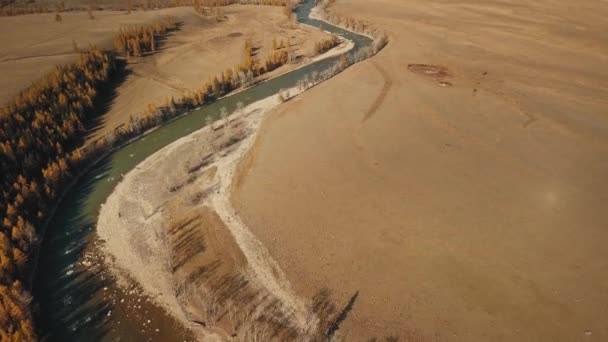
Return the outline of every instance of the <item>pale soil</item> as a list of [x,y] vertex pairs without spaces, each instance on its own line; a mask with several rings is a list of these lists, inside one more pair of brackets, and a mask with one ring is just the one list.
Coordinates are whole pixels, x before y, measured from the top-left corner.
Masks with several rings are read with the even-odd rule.
[[[608,265],[607,197],[608,153],[608,42],[603,37],[607,27],[608,2],[579,1],[574,9],[565,1],[417,1],[399,2],[354,0],[337,4],[338,13],[366,18],[387,30],[392,41],[379,55],[350,69],[273,111],[265,122],[253,152],[245,163],[232,199],[244,221],[280,264],[296,292],[304,298],[327,286],[342,306],[359,290],[359,295],[340,330],[349,342],[396,334],[403,340],[478,341],[607,341]],[[447,66],[452,87],[440,87],[437,79],[408,71],[408,64],[418,63]]]
[[[149,105],[157,106],[166,104],[171,97],[179,98],[190,91],[199,90],[207,80],[242,62],[245,39],[251,39],[259,49],[257,56],[262,63],[272,48],[273,38],[287,42],[288,37],[300,58],[300,64],[308,61],[313,54],[314,44],[328,35],[315,29],[292,24],[286,18],[281,7],[268,6],[236,5],[221,8],[227,19],[219,23],[215,18],[201,16],[189,7],[174,8],[150,11],[119,12],[105,11],[94,12],[95,20],[89,20],[87,12],[62,13],[63,22],[54,22],[54,14],[40,14],[0,18],[0,32],[11,32],[0,39],[3,48],[0,54],[0,103],[7,101],[12,96],[52,70],[55,65],[73,61],[77,56],[73,50],[73,39],[82,50],[92,44],[105,48],[112,48],[112,38],[121,25],[151,22],[161,16],[170,15],[184,24],[180,30],[171,34],[158,53],[142,58],[132,58],[129,67],[129,75],[116,91],[116,95],[96,130],[91,134],[90,139],[96,139],[112,131],[117,127],[128,122],[131,116],[136,117],[144,114]],[[297,64],[283,67],[265,76],[270,77],[298,66]]]
[[[210,127],[204,128],[167,146],[148,158],[125,176],[101,208],[97,228],[98,236],[104,241],[103,248],[113,264],[120,270],[125,271],[141,285],[147,295],[203,338],[214,332],[225,337],[232,334],[233,319],[226,310],[234,307],[239,315],[266,316],[279,321],[272,327],[280,334],[294,329],[301,332],[315,327],[304,301],[294,295],[281,270],[259,242],[240,221],[228,199],[233,174],[238,162],[253,143],[257,129],[265,113],[280,102],[276,95],[251,105],[230,117],[230,125],[215,131]],[[217,302],[219,313],[214,316],[207,313],[212,302]],[[236,144],[223,147],[229,139],[236,136],[242,137]],[[209,163],[196,171],[186,171],[204,161]]]
[[[229,201],[233,175],[239,162],[251,147],[265,113],[279,104],[279,96],[275,95],[250,105],[229,117],[227,127],[222,120],[180,139],[150,156],[125,176],[101,208],[96,230],[103,243],[102,249],[117,276],[122,279],[122,274],[140,284],[146,294],[204,340],[225,339],[234,332],[236,321],[240,335],[252,328],[261,339],[266,333],[285,340],[317,334],[320,321],[328,319],[325,313],[334,310],[321,292],[312,296],[314,308],[294,294],[283,272],[264,247],[242,222]],[[303,61],[310,62],[344,53],[354,47],[351,41],[343,41],[340,45],[322,55]],[[218,306],[220,313],[209,314],[211,302]],[[302,91],[294,87],[288,91],[293,97]],[[239,137],[236,144],[224,146],[233,137]],[[190,170],[197,165],[202,165],[194,171]],[[245,341],[252,336],[245,334]]]

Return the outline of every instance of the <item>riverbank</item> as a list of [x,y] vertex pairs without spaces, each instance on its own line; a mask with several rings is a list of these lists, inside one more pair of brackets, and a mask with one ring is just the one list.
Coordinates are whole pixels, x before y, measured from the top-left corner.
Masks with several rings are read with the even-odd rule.
[[[181,283],[182,279],[174,279],[174,258],[184,258],[167,243],[168,228],[172,226],[168,219],[177,215],[171,207],[185,199],[196,195],[189,192],[194,191],[208,194],[198,202],[191,204],[191,209],[206,207],[218,214],[223,222],[228,222],[233,237],[246,257],[246,262],[242,262],[237,266],[249,268],[265,286],[275,289],[274,293],[286,303],[291,303],[290,308],[296,311],[302,311],[302,305],[293,301],[287,285],[273,282],[271,265],[267,264],[257,242],[240,227],[233,211],[226,204],[226,190],[230,185],[236,161],[250,147],[262,117],[267,111],[280,103],[277,95],[245,107],[241,113],[229,117],[230,127],[223,127],[216,130],[209,126],[176,141],[148,158],[125,176],[109,197],[100,212],[97,227],[98,235],[105,241],[103,248],[107,254],[112,256],[112,263],[135,279],[149,296],[188,327],[203,332],[199,337],[210,332],[192,321],[202,321],[188,317],[205,315],[185,311],[178,298],[180,289],[176,284]],[[194,173],[189,173],[190,165],[201,163],[201,157],[210,163]],[[233,145],[219,148],[235,137],[248,135],[239,142],[237,148]],[[190,183],[178,191],[172,190],[180,183]],[[188,180],[194,174],[197,178]]]
[[[258,80],[254,85],[237,89],[223,96],[222,98],[228,97],[246,90],[263,82],[267,82],[277,77],[302,68],[312,63],[348,52],[354,47],[354,42],[341,38],[341,43],[324,54],[313,56],[306,56],[303,61],[296,64],[286,64],[269,73],[265,74],[263,78]],[[62,203],[63,199],[72,187],[77,183],[81,176],[85,174],[108,156],[125,146],[144,137],[161,126],[199,109],[199,107],[180,114],[164,123],[149,129],[141,134],[126,141],[95,157],[93,161],[87,164],[85,168],[81,169],[76,177],[65,187],[66,191],[62,192],[57,201],[57,205],[51,211],[46,222],[42,226],[42,235],[43,237],[49,222],[54,216],[58,205]],[[28,275],[28,283],[32,283],[36,273],[39,248],[37,248],[33,259],[37,261],[32,267],[32,271]],[[105,133],[115,130],[116,124],[112,128],[105,132],[99,131],[96,134],[89,137],[89,142],[101,138]]]
[[[128,289],[122,288],[115,283],[111,274],[90,269],[90,263],[87,259],[90,254],[101,254],[94,231],[100,207],[120,180],[146,158],[176,140],[205,125],[207,118],[216,118],[225,108],[229,112],[239,108],[239,103],[250,104],[280,92],[284,97],[287,92],[279,90],[294,87],[305,89],[326,79],[348,65],[335,57],[324,61],[319,61],[238,92],[179,117],[125,146],[105,158],[73,188],[51,223],[51,238],[45,240],[41,270],[37,283],[36,295],[41,301],[46,331],[50,331],[54,337],[61,336],[65,339],[76,339],[91,336],[107,336],[103,339],[125,338],[134,339],[162,338],[167,341],[192,340],[178,335],[171,336],[171,331],[183,330],[181,326],[172,324],[174,320],[157,307],[144,306],[143,302],[156,302],[144,294],[140,294],[132,280]],[[280,326],[287,333],[298,331],[281,323],[290,319],[273,319],[273,305],[268,305],[261,313],[257,310],[244,310],[249,313],[256,312],[255,317],[264,320],[248,326],[255,329],[272,324],[275,328]],[[329,27],[329,31],[356,42],[355,48],[368,46],[369,42],[364,38],[346,31]],[[269,297],[266,291],[249,288],[247,296],[242,298],[238,302],[254,304],[260,296]],[[296,10],[300,22],[310,22],[301,14],[310,12],[310,2]],[[235,286],[232,280],[220,283],[219,292]],[[314,303],[324,303],[322,293]],[[203,293],[190,303],[205,297]],[[197,320],[197,325],[204,326],[205,322]],[[215,263],[209,268],[215,270]],[[201,267],[202,272],[209,269]],[[186,288],[179,293],[186,293]],[[234,280],[241,278],[238,274]]]
[[[194,330],[200,338],[219,331],[210,327],[220,327],[220,336],[236,333],[232,320],[221,319],[217,323],[209,312],[209,293],[220,291],[207,279],[200,279],[199,287],[191,287],[192,277],[210,258],[192,246],[198,252],[186,251],[171,245],[173,235],[182,228],[173,229],[175,223],[179,222],[201,210],[218,215],[221,228],[214,231],[219,235],[229,231],[232,236],[215,239],[229,245],[236,244],[235,253],[221,256],[216,260],[225,265],[227,260],[242,260],[222,271],[222,277],[245,279],[251,292],[266,294],[274,303],[271,311],[263,309],[267,304],[261,305],[253,319],[258,326],[261,319],[280,321],[283,330],[307,334],[316,333],[317,318],[310,311],[303,300],[295,296],[278,265],[268,254],[265,248],[242,223],[230,204],[229,195],[236,166],[252,145],[264,114],[281,103],[281,98],[296,96],[304,88],[296,87],[254,103],[238,111],[225,121],[220,121],[178,140],[149,157],[127,174],[107,199],[100,212],[97,227],[98,235],[105,241],[103,248],[118,277],[123,271],[137,281],[148,295],[186,326]],[[345,53],[354,47],[354,42],[343,41],[340,45],[311,61],[316,61]],[[224,294],[223,301],[241,312],[248,302],[232,298],[236,293]],[[201,161],[196,159],[204,155],[205,167],[190,173],[191,165],[200,165]],[[184,198],[196,198],[196,202],[183,203]],[[213,247],[219,250],[231,249],[220,245]],[[208,225],[192,229],[209,229]],[[236,146],[228,142],[237,140]],[[200,305],[191,305],[198,300]],[[245,258],[238,257],[241,252]]]
[[[601,35],[602,15],[608,8],[591,1],[582,1],[579,13],[573,14],[565,3],[518,2],[514,4],[480,1],[446,5],[441,1],[382,2],[353,0],[336,2],[336,13],[382,24],[392,38],[388,48],[372,59],[357,65],[267,116],[252,162],[236,194],[235,206],[248,226],[280,262],[298,295],[307,296],[326,286],[332,289],[341,304],[360,291],[353,309],[341,328],[350,342],[393,335],[401,340],[499,341],[606,340],[608,331],[602,320],[608,293],[604,287],[607,272],[606,231],[602,225],[608,218],[600,203],[605,202],[607,165],[600,157],[606,154],[606,73],[601,67],[607,46]],[[440,84],[434,75],[417,73],[407,66],[421,63],[447,69],[449,86]]]

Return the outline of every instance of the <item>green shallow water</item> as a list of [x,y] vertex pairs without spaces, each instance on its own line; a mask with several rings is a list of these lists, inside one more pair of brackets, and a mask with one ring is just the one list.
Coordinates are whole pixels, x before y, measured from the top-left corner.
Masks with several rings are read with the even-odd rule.
[[[190,341],[194,338],[174,320],[144,296],[137,294],[136,285],[118,286],[104,268],[96,247],[97,238],[95,227],[100,207],[122,177],[147,157],[170,143],[203,127],[206,117],[218,115],[220,108],[225,107],[230,113],[239,101],[246,105],[275,94],[281,89],[296,86],[298,81],[314,72],[321,72],[331,67],[338,57],[334,57],[311,64],[222,99],[212,104],[191,112],[165,125],[116,151],[99,162],[73,186],[59,206],[47,229],[45,239],[41,248],[38,269],[35,280],[34,295],[37,301],[39,310],[37,323],[47,341]],[[307,17],[314,5],[312,0],[308,0],[296,10],[298,21],[339,35],[356,43],[351,53],[371,43],[371,39]]]

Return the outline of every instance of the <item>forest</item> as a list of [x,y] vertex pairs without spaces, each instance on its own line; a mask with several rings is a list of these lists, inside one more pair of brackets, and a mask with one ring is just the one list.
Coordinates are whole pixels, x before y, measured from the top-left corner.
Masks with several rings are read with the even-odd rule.
[[130,25],[120,29],[114,38],[114,47],[120,52],[124,53],[128,56],[132,56],[139,57],[146,53],[156,51],[158,42],[162,36],[169,32],[176,30],[179,27],[172,16],[167,16],[155,21],[154,23],[145,25]]
[[78,61],[69,65],[56,67],[54,71],[19,94],[0,110],[0,172],[3,176],[0,182],[0,323],[2,340],[25,341],[35,339],[29,306],[31,298],[24,285],[28,271],[28,257],[39,242],[38,233],[35,228],[43,225],[50,211],[75,167],[83,160],[82,151],[74,148],[80,143],[85,129],[84,122],[94,106],[100,87],[107,83],[115,66],[114,56],[110,53],[94,48],[81,54]]

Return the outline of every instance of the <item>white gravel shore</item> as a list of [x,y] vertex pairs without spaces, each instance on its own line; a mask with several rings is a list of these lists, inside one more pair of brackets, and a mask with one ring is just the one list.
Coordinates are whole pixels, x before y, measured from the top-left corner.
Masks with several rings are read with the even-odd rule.
[[[118,277],[123,271],[139,283],[147,295],[188,327],[195,327],[179,303],[170,264],[171,252],[167,247],[165,206],[172,195],[170,190],[171,184],[184,163],[202,154],[201,148],[212,140],[213,127],[205,127],[172,143],[150,156],[123,177],[101,208],[97,224],[97,233],[104,242],[102,249]],[[257,282],[275,296],[290,313],[295,324],[305,331],[311,323],[305,302],[296,296],[291,289],[289,282],[277,263],[269,254],[266,248],[243,223],[230,203],[230,193],[233,177],[239,162],[254,144],[259,127],[266,113],[281,103],[278,94],[249,105],[228,118],[230,122],[238,120],[248,135],[234,148],[216,152],[216,159],[205,168],[218,168],[212,181],[217,191],[212,191],[202,204],[214,210],[229,229],[239,247],[247,259],[247,272]],[[318,57],[314,61],[343,53],[351,49],[354,44],[348,41]],[[297,87],[287,90],[292,97],[302,92]]]

